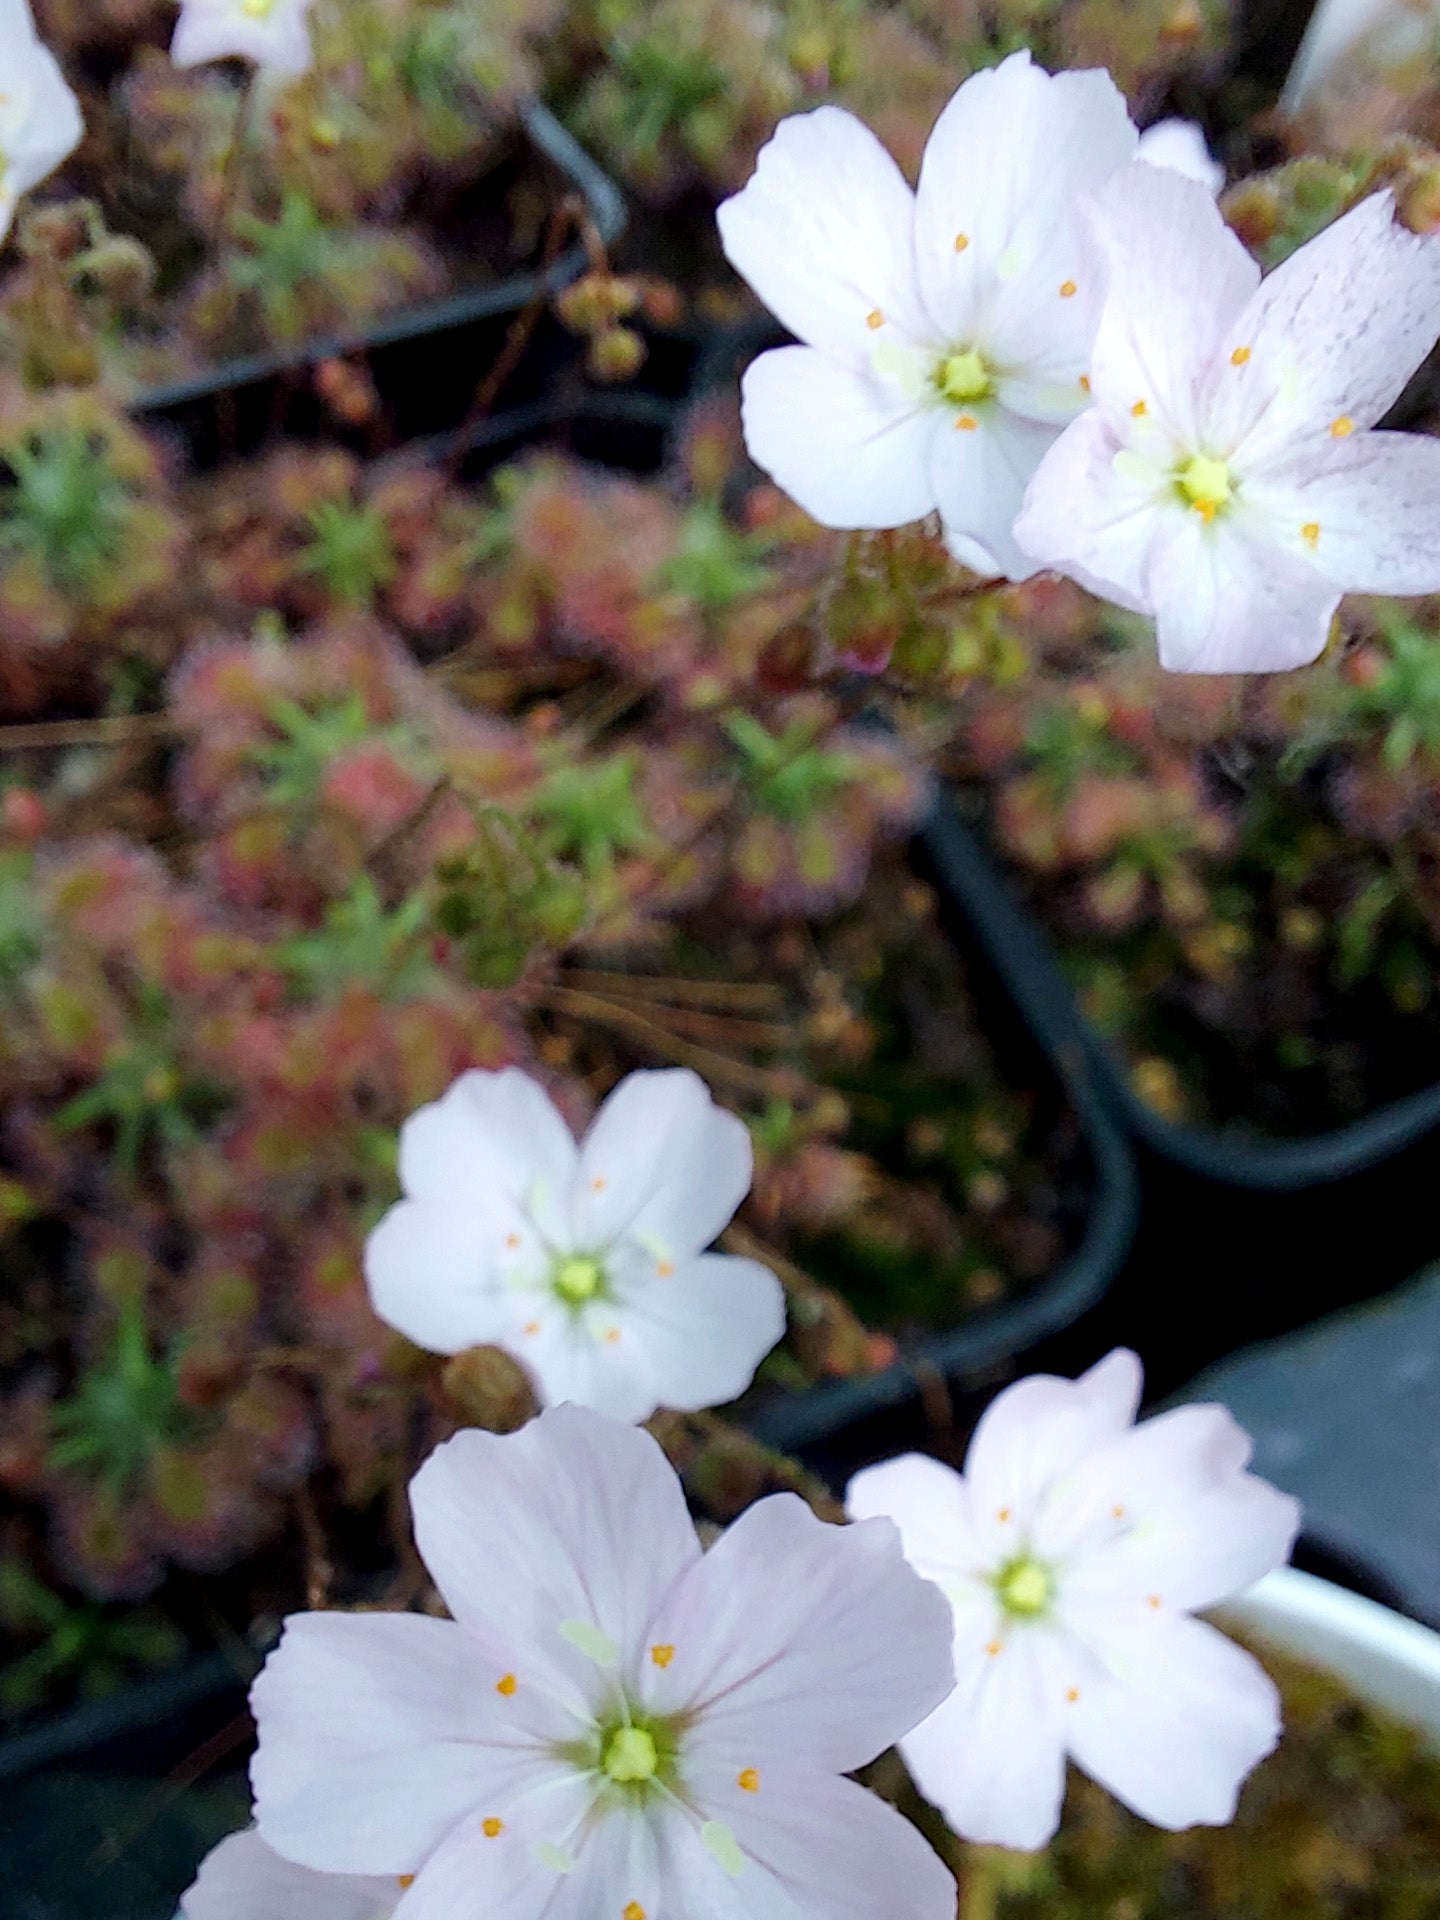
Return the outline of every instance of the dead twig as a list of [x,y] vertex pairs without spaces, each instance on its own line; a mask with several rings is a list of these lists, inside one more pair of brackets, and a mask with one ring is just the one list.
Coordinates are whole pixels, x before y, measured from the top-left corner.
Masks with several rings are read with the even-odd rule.
[[79,746],[113,746],[179,737],[181,729],[169,714],[145,713],[60,721],[21,723],[0,727],[0,752]]
[[[637,997],[649,1016],[681,1037],[711,1043],[763,1050],[778,1050],[790,1044],[794,1037],[794,1028],[733,1015],[667,1006],[652,999]],[[596,995],[620,1006],[635,1002],[618,987]]]
[[550,217],[539,266],[542,288],[511,323],[497,358],[477,388],[469,410],[459,430],[448,465],[452,479],[458,472],[467,453],[470,434],[489,414],[504,387],[517,368],[552,294],[545,282],[572,230],[581,234],[589,248],[593,229],[582,199],[571,194],[561,201]]
[[312,1610],[324,1610],[329,1604],[335,1571],[312,1492],[308,1484],[302,1483],[295,1493],[295,1511],[301,1534],[304,1552],[307,1606]]
[[713,981],[654,975],[634,975],[598,969],[573,968],[566,971],[565,984],[615,997],[623,993],[633,998],[705,1008],[729,1008],[752,1013],[778,1011],[786,1005],[783,989],[770,982]]
[[798,1098],[818,1097],[819,1091],[802,1075],[790,1069],[765,1069],[680,1038],[643,1013],[595,995],[556,985],[548,990],[547,1000],[556,1012],[620,1031],[664,1058],[694,1069],[708,1079],[760,1098],[794,1101]]

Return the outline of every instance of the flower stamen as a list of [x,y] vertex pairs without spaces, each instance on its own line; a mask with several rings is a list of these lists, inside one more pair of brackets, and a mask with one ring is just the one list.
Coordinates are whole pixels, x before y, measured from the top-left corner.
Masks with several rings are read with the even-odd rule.
[[753,1767],[747,1767],[737,1776],[737,1784],[741,1790],[750,1793],[758,1793],[760,1784],[760,1776],[758,1770]]

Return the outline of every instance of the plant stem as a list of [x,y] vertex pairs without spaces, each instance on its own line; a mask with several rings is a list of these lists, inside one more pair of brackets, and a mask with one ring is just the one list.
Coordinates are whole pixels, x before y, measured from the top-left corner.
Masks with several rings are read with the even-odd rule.
[[212,333],[218,341],[233,320],[237,296],[230,270],[230,240],[233,221],[243,202],[245,152],[249,143],[258,69],[248,65],[239,92],[229,148],[226,155],[216,216],[215,245],[221,274],[219,295]]
[[958,1920],[1000,1920],[1002,1884],[997,1855],[991,1849],[972,1845],[965,1849]]

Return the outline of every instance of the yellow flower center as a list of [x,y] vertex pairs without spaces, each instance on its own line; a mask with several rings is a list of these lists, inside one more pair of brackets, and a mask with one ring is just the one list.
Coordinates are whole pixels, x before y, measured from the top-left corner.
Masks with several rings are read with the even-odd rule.
[[241,11],[249,17],[256,19],[266,19],[273,11],[277,0],[241,0]]
[[577,1306],[582,1305],[595,1298],[602,1291],[605,1276],[602,1268],[594,1258],[586,1255],[571,1255],[561,1260],[553,1271],[552,1282],[554,1291],[567,1303]]
[[1176,484],[1182,497],[1208,523],[1232,498],[1231,470],[1225,461],[1197,454],[1175,473]]
[[938,364],[935,377],[939,391],[946,400],[959,406],[986,398],[992,392],[993,384],[989,369],[979,353],[972,349],[950,355]]
[[602,1758],[603,1769],[613,1782],[620,1785],[643,1783],[653,1778],[659,1768],[659,1753],[653,1735],[644,1728],[627,1725],[618,1728],[610,1738]]
[[1021,1557],[1010,1562],[1001,1572],[996,1581],[996,1591],[1002,1606],[1013,1616],[1031,1619],[1047,1610],[1053,1595],[1054,1583],[1049,1570],[1033,1559]]

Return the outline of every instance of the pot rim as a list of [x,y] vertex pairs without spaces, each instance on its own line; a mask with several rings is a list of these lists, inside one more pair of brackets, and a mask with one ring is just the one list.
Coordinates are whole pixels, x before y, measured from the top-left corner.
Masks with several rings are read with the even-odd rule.
[[1288,1565],[1275,1571],[1216,1611],[1219,1623],[1251,1632],[1275,1649],[1321,1667],[1349,1685],[1362,1700],[1419,1731],[1440,1750],[1440,1634],[1380,1603]]

